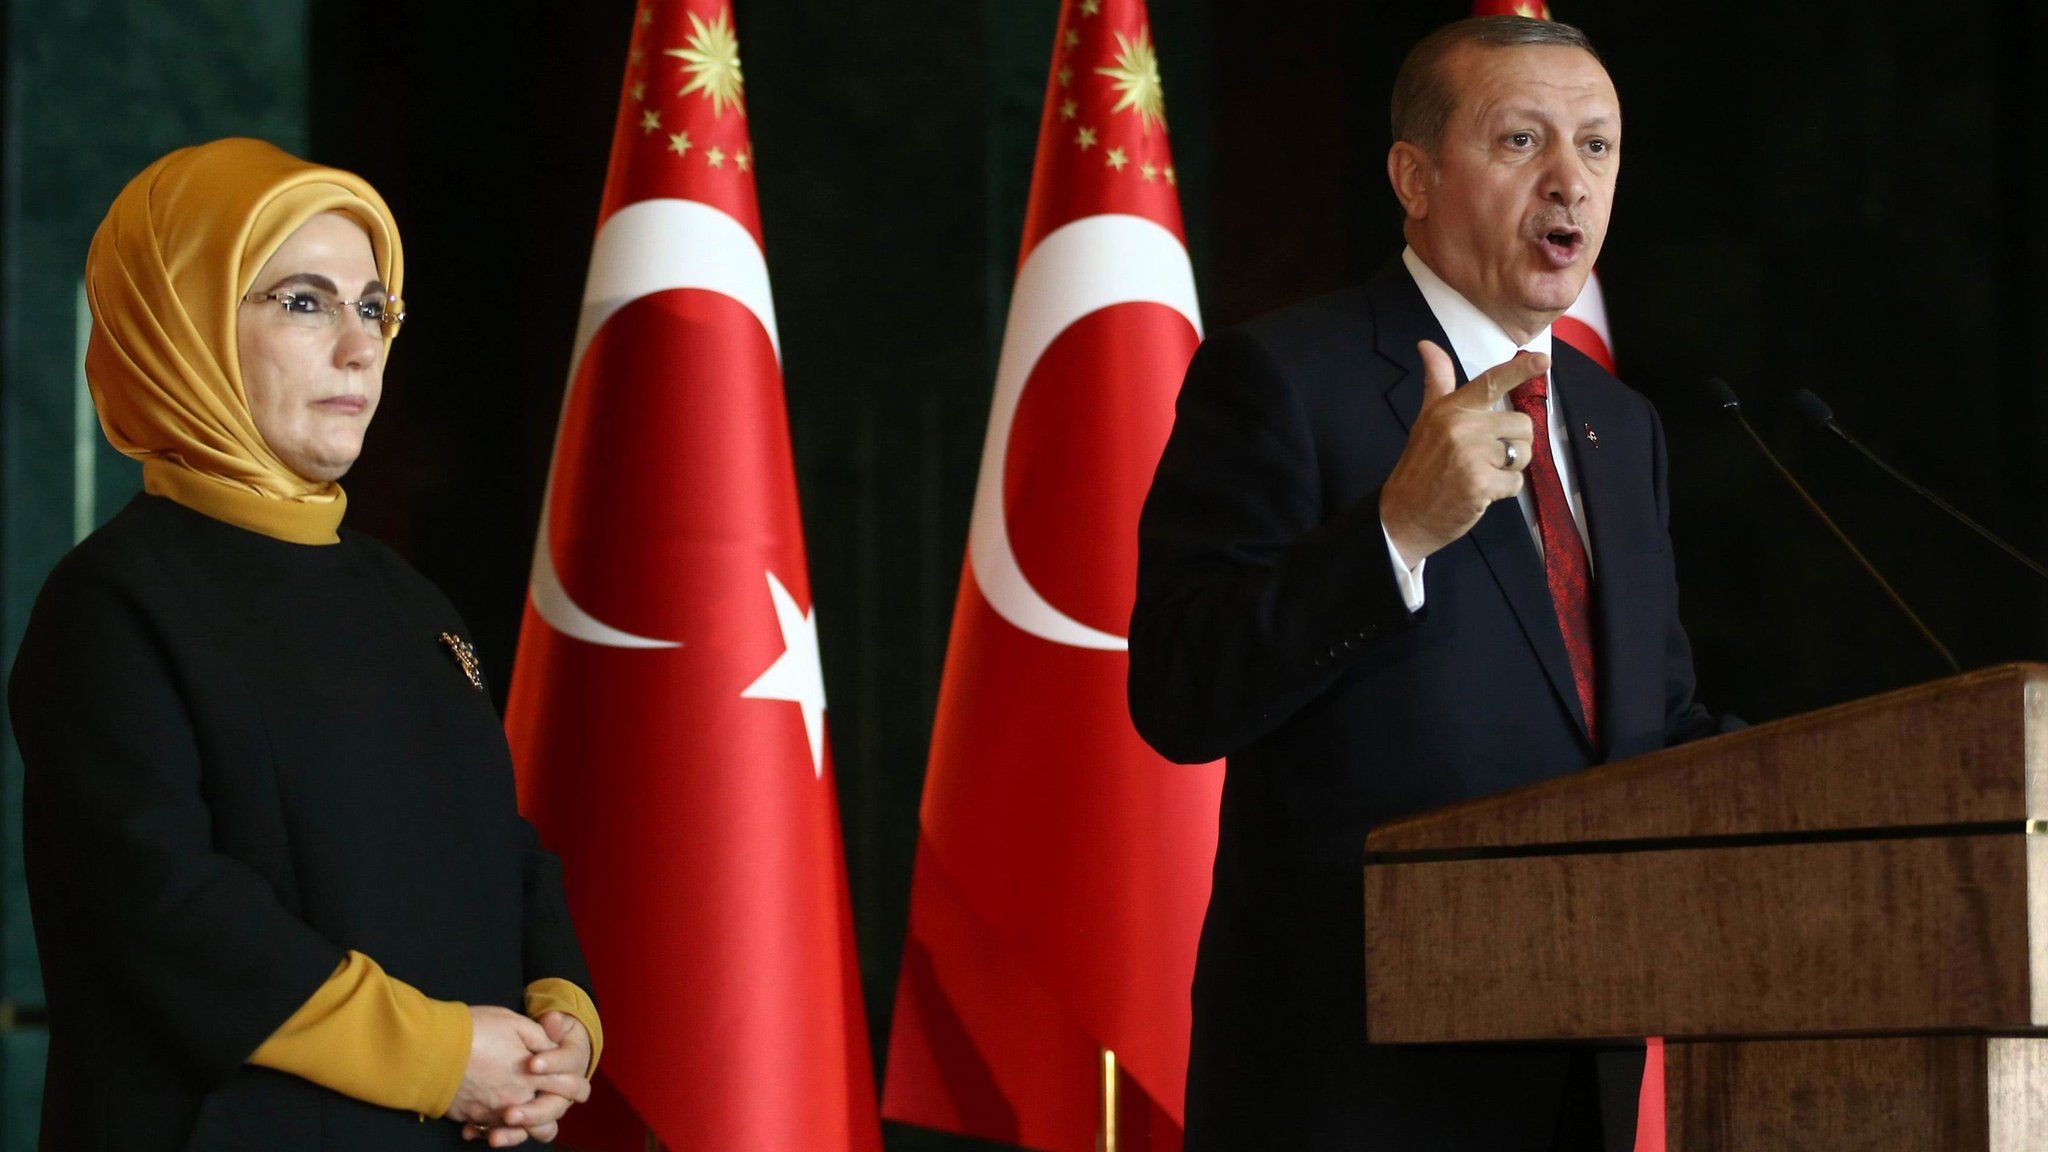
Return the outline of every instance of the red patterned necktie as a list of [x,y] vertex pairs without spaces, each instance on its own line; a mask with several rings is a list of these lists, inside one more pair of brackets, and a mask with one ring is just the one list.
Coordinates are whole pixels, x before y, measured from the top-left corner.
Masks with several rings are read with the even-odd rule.
[[1532,454],[1524,476],[1536,510],[1542,546],[1546,580],[1565,645],[1587,730],[1597,744],[1596,679],[1590,603],[1591,577],[1589,562],[1552,454],[1547,409],[1547,375],[1539,375],[1512,389],[1508,398],[1515,409],[1531,418],[1533,426]]

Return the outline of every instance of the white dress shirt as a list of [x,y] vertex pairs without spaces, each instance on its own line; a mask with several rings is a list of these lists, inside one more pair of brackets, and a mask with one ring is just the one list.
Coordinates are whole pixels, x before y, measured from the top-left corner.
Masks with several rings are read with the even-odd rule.
[[[1547,325],[1519,347],[1500,326],[1439,277],[1410,247],[1401,256],[1437,322],[1442,326],[1467,381],[1523,351],[1550,356],[1553,330]],[[1547,421],[1553,461],[1566,494],[1574,522],[1586,547],[1589,574],[1591,570],[1591,548],[1586,533],[1582,494],[1574,473],[1560,403],[1560,385],[1553,366],[1548,385]],[[1425,604],[1424,572],[1426,558],[1408,568],[1382,522],[1382,527],[1396,579],[1410,612],[1419,611]],[[1539,555],[1543,554],[1540,523],[1531,491],[1526,483],[1517,499]],[[1512,409],[1505,396],[1495,404],[1496,410]]]

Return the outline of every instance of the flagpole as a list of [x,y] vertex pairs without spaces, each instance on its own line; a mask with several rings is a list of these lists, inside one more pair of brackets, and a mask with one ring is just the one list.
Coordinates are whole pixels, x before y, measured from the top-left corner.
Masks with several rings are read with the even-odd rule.
[[1117,1058],[1113,1051],[1105,1047],[1100,1049],[1101,1071],[1100,1100],[1100,1117],[1097,1146],[1099,1152],[1117,1152],[1118,1072]]

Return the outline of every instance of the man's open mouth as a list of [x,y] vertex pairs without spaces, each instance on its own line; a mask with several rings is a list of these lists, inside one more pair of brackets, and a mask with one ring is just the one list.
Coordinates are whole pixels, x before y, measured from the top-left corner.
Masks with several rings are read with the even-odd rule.
[[1560,267],[1568,265],[1575,261],[1585,241],[1583,233],[1575,227],[1566,226],[1547,230],[1541,234],[1539,246],[1550,260]]

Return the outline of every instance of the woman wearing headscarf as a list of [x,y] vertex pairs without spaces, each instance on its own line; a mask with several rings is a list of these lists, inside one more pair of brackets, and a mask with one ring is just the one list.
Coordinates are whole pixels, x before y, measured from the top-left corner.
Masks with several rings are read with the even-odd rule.
[[261,141],[231,139],[173,152],[141,172],[116,199],[89,249],[86,282],[93,319],[85,371],[105,435],[142,464],[144,492],[58,564],[39,595],[12,676],[9,705],[23,759],[26,875],[47,993],[50,1040],[41,1144],[52,1149],[408,1149],[552,1139],[561,1112],[586,1096],[603,1037],[555,861],[516,812],[510,755],[459,616],[441,593],[386,547],[341,527],[346,499],[336,480],[353,464],[380,397],[383,365],[403,315],[401,241],[382,198],[355,175],[302,162]]

